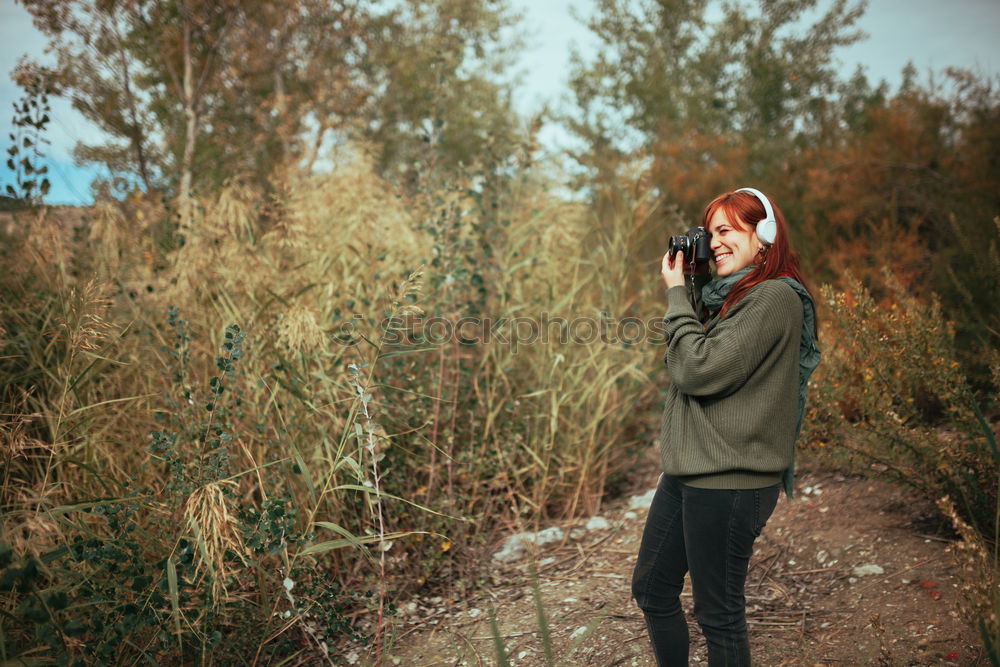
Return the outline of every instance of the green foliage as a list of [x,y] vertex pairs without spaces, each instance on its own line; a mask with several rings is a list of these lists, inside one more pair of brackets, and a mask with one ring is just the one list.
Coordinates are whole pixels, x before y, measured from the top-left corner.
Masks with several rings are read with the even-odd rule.
[[[181,499],[192,493],[195,488],[223,480],[231,474],[228,446],[235,437],[233,418],[239,415],[242,405],[242,390],[235,386],[237,362],[243,356],[243,343],[247,335],[236,325],[230,325],[226,330],[221,356],[216,358],[216,366],[219,373],[208,380],[208,396],[201,395],[195,388],[183,388],[179,395],[167,393],[169,409],[158,416],[174,429],[170,431],[156,431],[151,434],[150,452],[163,461],[170,472],[168,490],[173,498]],[[186,320],[180,319],[177,308],[169,307],[168,322],[174,329],[176,341],[172,349],[164,345],[162,351],[168,354],[172,364],[174,386],[181,385],[187,374],[187,346],[190,341]],[[196,455],[185,460],[185,442],[197,443]],[[226,390],[233,394],[232,403],[222,400]]]
[[44,135],[50,120],[49,96],[54,92],[45,72],[38,69],[25,83],[25,92],[19,101],[13,103],[14,111],[12,122],[14,129],[9,135],[10,144],[7,150],[6,166],[15,180],[13,184],[8,183],[5,188],[6,195],[33,205],[40,204],[52,186],[47,176],[48,166],[41,163],[44,157],[42,147],[50,142]]
[[506,646],[503,640],[496,618],[495,610],[491,610],[489,617],[490,627],[494,645],[494,651],[498,667],[509,667],[510,664]]
[[988,353],[1000,344],[1000,313],[996,308],[996,298],[1000,293],[1000,216],[993,217],[991,226],[987,216],[950,214],[943,233],[948,234],[955,242],[936,247],[928,283],[940,290],[943,310],[956,324],[956,340],[959,353],[958,358],[970,376],[970,380],[977,389],[985,390],[989,385]]
[[253,553],[270,556],[280,553],[291,544],[303,538],[296,530],[297,511],[288,498],[272,498],[263,501],[261,508],[249,507],[241,507],[239,511],[240,528],[245,546]]
[[533,566],[532,577],[532,590],[536,613],[536,618],[545,656],[546,666],[551,667],[555,664],[554,654],[550,630],[547,616],[542,598],[540,585],[538,581],[537,571]]
[[505,2],[468,2],[408,0],[375,21],[372,30],[380,36],[371,45],[370,62],[379,69],[378,76],[383,83],[372,99],[377,110],[364,134],[377,145],[379,171],[394,179],[396,169],[402,172],[404,183],[419,178],[420,171],[443,175],[461,167],[482,164],[487,153],[511,154],[512,144],[522,133],[512,105],[509,71],[515,51],[520,45],[513,30],[518,18]]
[[109,190],[117,197],[137,190],[189,197],[186,187],[196,187],[203,194],[218,192],[230,178],[240,178],[262,188],[279,188],[290,170],[311,171],[331,144],[361,136],[375,141],[384,173],[406,168],[420,152],[428,131],[442,135],[448,164],[471,163],[494,138],[511,135],[516,125],[509,97],[510,84],[500,75],[512,44],[506,37],[515,20],[503,3],[492,1],[411,0],[389,6],[355,1],[296,0],[279,4],[264,1],[142,0],[108,3],[85,0],[27,0],[23,4],[50,40],[59,61],[57,71],[77,109],[111,139],[106,143],[77,145],[76,159],[106,165],[113,174]]

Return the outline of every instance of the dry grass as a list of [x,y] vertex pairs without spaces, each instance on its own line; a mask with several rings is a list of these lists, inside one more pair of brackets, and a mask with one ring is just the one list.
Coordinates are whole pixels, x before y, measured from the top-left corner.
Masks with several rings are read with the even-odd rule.
[[[4,348],[0,366],[12,403],[5,428],[2,541],[34,554],[85,530],[105,534],[108,528],[67,506],[89,497],[112,509],[122,486],[145,491],[130,522],[149,537],[149,558],[163,545],[171,550],[167,572],[176,632],[185,633],[185,585],[204,589],[216,607],[252,599],[264,609],[280,609],[283,597],[272,592],[293,567],[319,568],[347,587],[370,586],[376,572],[362,556],[373,533],[398,536],[382,560],[389,599],[420,581],[438,585],[462,573],[451,565],[453,554],[472,554],[497,525],[596,512],[608,481],[623,474],[639,441],[633,428],[635,411],[655,404],[657,347],[600,342],[506,345],[499,340],[462,343],[456,337],[402,348],[386,344],[385,318],[461,317],[473,307],[487,317],[620,317],[657,300],[656,292],[630,288],[641,230],[652,222],[650,207],[636,204],[604,222],[596,238],[584,207],[554,201],[543,182],[518,182],[499,193],[503,219],[469,194],[478,181],[460,177],[442,189],[408,197],[374,176],[361,151],[359,160],[320,179],[291,181],[268,196],[234,180],[215,198],[200,203],[194,229],[178,249],[166,253],[156,241],[167,215],[160,204],[139,199],[101,203],[73,229],[53,214],[41,214],[10,234],[4,261],[24,272],[4,275]],[[262,557],[250,552],[236,507],[261,509],[272,498],[288,498],[297,532],[323,542],[335,526],[346,547],[301,557],[293,541]],[[214,362],[229,323],[237,323],[249,338],[231,376],[220,372]],[[371,403],[361,406],[348,365],[365,367]],[[373,467],[354,429],[367,422],[381,462]],[[152,454],[149,434],[166,429],[175,439],[166,453]],[[358,343],[347,346],[334,337],[353,314]],[[214,451],[204,443],[214,432],[233,435]],[[183,544],[193,544],[192,571],[184,575]],[[167,325],[167,306],[175,307],[184,324]],[[213,398],[208,381],[217,375],[225,391]],[[364,506],[372,499],[380,505],[380,522]],[[292,623],[259,645],[284,637]]]
[[247,565],[243,556],[245,548],[236,526],[236,521],[229,507],[230,503],[226,494],[226,486],[236,486],[231,482],[213,482],[198,487],[186,498],[183,507],[183,514],[186,527],[198,546],[197,555],[196,576],[207,577],[213,600],[216,604],[222,604],[226,595],[226,583],[234,574],[234,559],[228,555],[235,555],[241,564]]

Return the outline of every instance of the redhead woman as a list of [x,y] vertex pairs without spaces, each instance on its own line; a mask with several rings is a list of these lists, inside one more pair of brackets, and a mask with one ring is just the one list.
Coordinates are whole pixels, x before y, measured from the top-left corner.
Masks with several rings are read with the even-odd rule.
[[813,301],[790,243],[786,221],[775,203],[758,190],[744,188],[715,197],[705,209],[702,225],[709,233],[716,278],[710,281],[706,264],[686,263],[683,252],[663,257],[661,276],[667,290],[665,366],[670,379],[659,435],[662,471],[649,512],[633,576],[632,592],[644,616],[658,665],[687,665],[689,652],[688,626],[679,600],[686,574],[690,572],[695,616],[706,639],[709,666],[750,666],[750,652],[745,619],[745,582],[753,545],[776,505],[781,487],[791,497],[794,451],[804,409],[807,378],[819,362]]

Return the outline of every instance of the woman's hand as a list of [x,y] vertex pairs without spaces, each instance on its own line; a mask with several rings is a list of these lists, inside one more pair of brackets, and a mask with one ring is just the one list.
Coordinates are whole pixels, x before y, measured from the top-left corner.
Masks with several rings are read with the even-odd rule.
[[679,250],[672,261],[669,252],[663,256],[661,267],[661,278],[667,289],[677,286],[685,286],[684,269],[684,252]]

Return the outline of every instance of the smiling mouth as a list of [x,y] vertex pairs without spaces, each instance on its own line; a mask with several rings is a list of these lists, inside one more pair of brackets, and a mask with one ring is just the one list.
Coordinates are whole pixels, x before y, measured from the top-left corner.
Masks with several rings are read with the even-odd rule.
[[733,253],[725,253],[723,254],[717,255],[713,258],[717,264],[731,257]]

